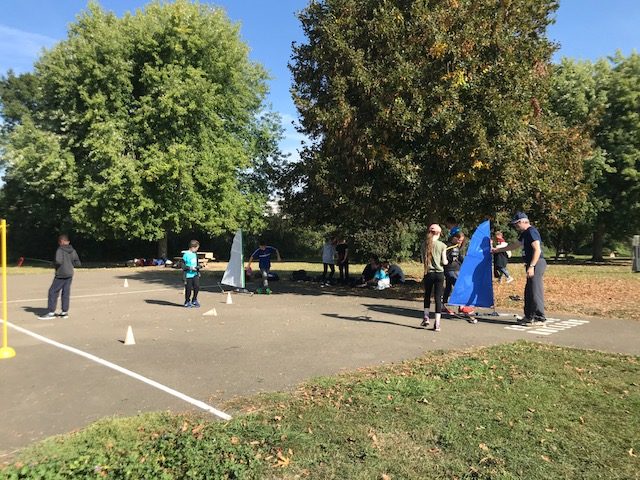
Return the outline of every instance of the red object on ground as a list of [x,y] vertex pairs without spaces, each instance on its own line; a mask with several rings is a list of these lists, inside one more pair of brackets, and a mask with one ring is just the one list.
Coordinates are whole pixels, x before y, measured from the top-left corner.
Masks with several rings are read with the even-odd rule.
[[25,258],[23,257],[19,257],[17,264],[18,267],[21,267],[23,264],[25,260]]

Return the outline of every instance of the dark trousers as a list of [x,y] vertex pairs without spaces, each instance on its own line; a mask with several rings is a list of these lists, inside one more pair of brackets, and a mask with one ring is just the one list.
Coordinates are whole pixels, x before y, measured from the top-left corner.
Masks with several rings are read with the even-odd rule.
[[[200,276],[196,276],[192,278],[185,278],[185,301],[196,301],[200,286]],[[191,296],[193,291],[193,298]]]
[[544,318],[545,316],[543,278],[547,265],[545,259],[540,257],[534,269],[534,276],[528,279],[527,277],[524,294],[524,315],[526,318],[533,319],[537,317]]
[[506,278],[510,278],[510,275],[506,267],[507,266],[494,266],[494,277],[500,280],[502,276],[506,276]]
[[322,282],[326,282],[327,272],[328,268],[329,268],[331,272],[329,276],[330,281],[332,279],[335,273],[335,265],[333,264],[323,263],[323,269]]
[[424,303],[424,308],[429,308],[432,293],[433,291],[436,306],[435,313],[441,313],[442,309],[442,300],[444,288],[444,272],[430,272],[424,276],[423,280],[425,292]]
[[458,278],[459,271],[446,271],[445,274],[445,284],[443,296],[443,304],[446,304]]
[[343,263],[338,263],[339,271],[339,277],[341,282],[344,281],[348,281],[349,279],[349,265],[348,261]]
[[56,312],[58,294],[59,295],[61,291],[62,312],[69,312],[70,294],[70,290],[72,281],[72,277],[68,278],[54,278],[54,279],[48,293],[48,312]]

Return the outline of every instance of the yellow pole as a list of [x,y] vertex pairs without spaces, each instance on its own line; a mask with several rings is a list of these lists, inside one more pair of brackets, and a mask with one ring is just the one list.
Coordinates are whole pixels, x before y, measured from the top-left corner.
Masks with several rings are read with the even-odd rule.
[[0,349],[0,359],[6,359],[15,357],[16,353],[15,350],[7,345],[8,336],[7,329],[8,316],[7,309],[7,293],[6,256],[7,252],[6,243],[6,232],[7,228],[5,219],[0,220],[1,236],[1,256],[2,278],[2,297],[3,341],[2,347]]

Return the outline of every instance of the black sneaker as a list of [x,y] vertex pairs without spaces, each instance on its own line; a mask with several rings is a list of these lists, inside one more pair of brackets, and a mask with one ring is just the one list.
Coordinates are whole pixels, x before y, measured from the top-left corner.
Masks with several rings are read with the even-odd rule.
[[37,317],[40,320],[51,320],[55,318],[56,318],[56,314],[53,312],[49,312],[45,314]]
[[527,326],[525,327],[533,326],[534,322],[533,323],[533,319],[526,317],[522,317],[524,318],[520,318],[517,320],[517,324],[520,326]]
[[429,325],[429,319],[424,317],[420,325],[422,327],[428,327]]
[[535,325],[545,325],[547,321],[548,320],[544,317],[539,316],[535,316],[532,323]]
[[68,312],[64,311],[62,311],[58,316],[61,318],[65,319],[69,317]]

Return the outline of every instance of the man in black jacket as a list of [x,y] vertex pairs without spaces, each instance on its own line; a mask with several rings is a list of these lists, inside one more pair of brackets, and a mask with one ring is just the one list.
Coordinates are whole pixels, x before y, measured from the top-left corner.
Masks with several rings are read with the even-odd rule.
[[56,270],[54,279],[48,293],[48,313],[38,319],[47,320],[55,318],[58,295],[62,292],[62,309],[60,317],[64,318],[68,318],[70,291],[72,280],[74,273],[74,267],[80,267],[81,263],[76,251],[70,244],[68,236],[63,234],[58,237],[58,248],[56,252],[54,264]]

